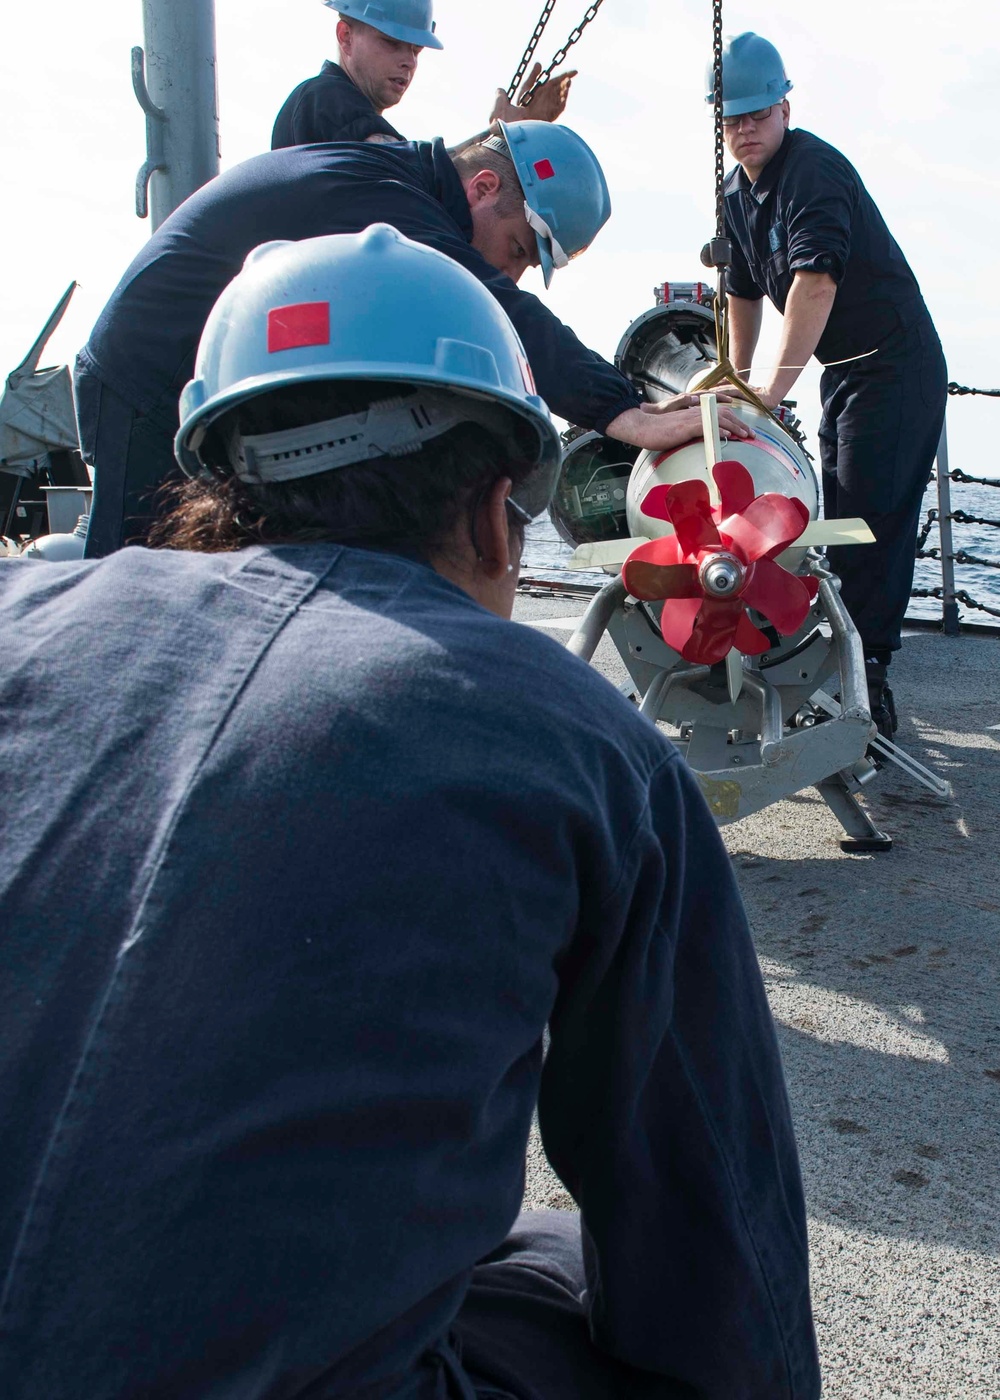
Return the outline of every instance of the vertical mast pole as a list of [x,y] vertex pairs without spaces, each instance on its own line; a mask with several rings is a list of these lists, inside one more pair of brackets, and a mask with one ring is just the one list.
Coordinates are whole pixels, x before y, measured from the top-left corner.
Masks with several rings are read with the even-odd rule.
[[136,179],[136,212],[139,217],[151,216],[152,232],[186,198],[218,173],[220,153],[217,92],[214,0],[143,0],[144,47],[132,50],[132,78],[136,96],[146,115],[147,158]]

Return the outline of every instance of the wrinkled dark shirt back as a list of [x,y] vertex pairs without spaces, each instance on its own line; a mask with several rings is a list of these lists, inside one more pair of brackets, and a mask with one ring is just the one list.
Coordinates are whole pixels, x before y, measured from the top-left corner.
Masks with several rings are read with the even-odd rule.
[[[199,189],[164,221],[136,256],[100,316],[77,362],[141,413],[167,417],[176,426],[179,393],[193,374],[196,346],[212,306],[256,245],[276,240],[298,240],[329,234],[358,232],[374,223],[389,223],[405,235],[453,258],[485,284],[513,321],[523,341],[539,391],[554,412],[581,426],[602,428],[625,409],[640,402],[635,389],[614,367],[588,348],[532,294],[521,290],[471,246],[473,224],[463,185],[441,140],[400,144],[326,143],[268,152],[237,165]],[[407,299],[400,297],[400,316],[407,315]]]
[[727,1400],[813,1400],[818,1393],[801,1185],[778,1053],[753,947],[724,849],[694,780],[669,743],[596,673],[537,632],[495,618],[422,563],[320,544],[207,556],[125,550],[97,563],[0,568],[0,700],[4,773],[24,775],[22,799],[0,805],[0,1285],[0,1389],[6,1400],[277,1400],[286,1397],[444,1397],[444,1357],[473,1263],[504,1240],[522,1201],[526,1140],[537,1097],[546,1153],[581,1206],[587,1231],[591,1323],[599,1345],[665,1379],[663,1392]]

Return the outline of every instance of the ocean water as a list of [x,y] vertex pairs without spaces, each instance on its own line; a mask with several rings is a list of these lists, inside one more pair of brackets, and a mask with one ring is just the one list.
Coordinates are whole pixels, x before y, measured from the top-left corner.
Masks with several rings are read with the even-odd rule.
[[[570,571],[565,567],[573,550],[561,540],[548,518],[544,517],[529,528],[526,542],[524,572],[546,581],[603,583],[608,576],[599,571]],[[993,569],[970,565],[956,564],[956,587],[986,605],[1000,609],[1000,567]],[[1000,489],[952,482],[952,508],[974,516],[1000,521]],[[953,523],[955,549],[1000,563],[1000,530],[986,526]],[[942,585],[940,563],[933,559],[917,559],[913,587],[932,588]],[[916,619],[941,619],[940,601],[932,598],[912,598],[907,615]],[[960,605],[962,621],[972,624],[998,624],[1000,620],[982,612]],[[937,508],[937,486],[932,482],[925,493],[923,520],[928,509]],[[925,548],[940,547],[936,524],[928,537]]]

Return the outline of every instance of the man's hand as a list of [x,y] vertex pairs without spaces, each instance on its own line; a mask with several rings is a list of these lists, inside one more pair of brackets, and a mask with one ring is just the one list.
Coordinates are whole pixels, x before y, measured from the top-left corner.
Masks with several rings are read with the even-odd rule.
[[[703,437],[701,406],[686,407],[681,403],[668,401],[665,405],[644,405],[626,410],[609,423],[605,431],[607,436],[647,450],[660,451],[671,449]],[[721,405],[718,411],[719,429],[723,438],[746,439],[753,438],[754,434],[731,409]],[[679,396],[683,399],[696,396]]]
[[[774,410],[779,406],[782,399],[769,389],[761,386],[747,386],[769,409]],[[730,399],[738,398],[749,401],[748,396],[739,388],[734,385],[728,385],[727,394]]]
[[716,397],[719,403],[730,403],[736,395],[736,391],[728,388],[724,391],[720,392],[716,390],[695,392],[680,394],[656,403],[644,403],[639,406],[642,412],[655,415],[679,411],[693,407],[700,407],[700,399],[703,392],[712,392]]
[[536,62],[527,75],[513,104],[502,89],[497,90],[495,104],[490,116],[491,123],[497,120],[511,123],[527,119],[553,122],[561,116],[567,104],[572,80],[579,70],[572,70],[554,75],[539,86],[526,106],[524,101],[541,72],[541,64]]

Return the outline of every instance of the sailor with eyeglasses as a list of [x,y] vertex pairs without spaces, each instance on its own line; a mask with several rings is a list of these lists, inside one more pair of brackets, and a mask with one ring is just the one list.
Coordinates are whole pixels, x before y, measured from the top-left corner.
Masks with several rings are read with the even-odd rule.
[[[728,275],[731,361],[771,408],[780,404],[813,354],[825,367],[821,382],[823,416],[818,430],[826,517],[863,516],[877,536],[874,546],[836,546],[827,553],[841,581],[843,599],[862,636],[873,718],[884,737],[891,738],[896,726],[895,704],[885,676],[897,649],[912,584],[917,528],[944,418],[948,379],[941,345],[915,277],[856,170],[838,150],[808,132],[790,128],[789,82],[779,52],[763,37],[747,32],[726,40],[723,51],[723,134],[736,164],[725,185],[726,222],[734,259]],[[767,374],[751,379],[751,368],[760,330],[764,295],[783,313],[784,323],[775,364]],[[714,101],[714,74],[707,74],[708,102]]]

